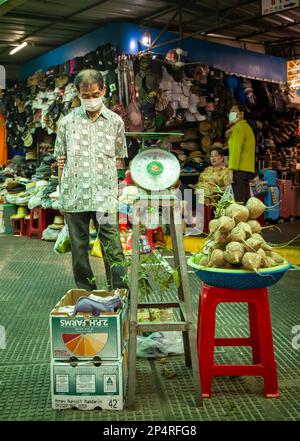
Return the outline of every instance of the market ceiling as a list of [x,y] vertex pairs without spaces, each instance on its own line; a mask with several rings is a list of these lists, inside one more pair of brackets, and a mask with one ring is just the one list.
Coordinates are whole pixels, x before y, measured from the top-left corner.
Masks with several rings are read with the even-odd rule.
[[[300,7],[265,16],[261,16],[261,0],[123,0],[74,0],[70,1],[52,0],[0,0],[0,64],[9,66],[21,64],[98,28],[104,24],[121,21],[132,21],[139,24],[181,33],[183,37],[190,33],[197,37],[216,41],[222,38],[237,42],[243,48],[252,43],[262,45],[268,53],[290,58],[300,56]],[[28,43],[27,47],[12,56],[8,55],[10,51],[24,41]]]

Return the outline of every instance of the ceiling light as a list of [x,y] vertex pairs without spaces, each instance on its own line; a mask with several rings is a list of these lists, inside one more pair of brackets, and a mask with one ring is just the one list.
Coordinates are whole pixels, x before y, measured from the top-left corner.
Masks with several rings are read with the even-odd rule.
[[286,16],[282,14],[277,14],[277,16],[282,18],[292,23],[296,22],[294,21],[296,20],[291,19],[291,18]]
[[129,45],[130,53],[134,53],[137,49],[137,43],[135,39],[131,39]]
[[28,45],[28,44],[26,41],[22,43],[9,52],[10,55],[12,55],[19,51]]
[[152,43],[151,42],[150,34],[146,32],[143,35],[142,39],[142,43],[146,46],[148,46]]

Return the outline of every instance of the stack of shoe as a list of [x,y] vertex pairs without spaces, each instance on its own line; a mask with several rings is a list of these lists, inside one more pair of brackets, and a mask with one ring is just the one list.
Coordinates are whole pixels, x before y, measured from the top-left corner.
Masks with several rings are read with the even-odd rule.
[[26,185],[16,180],[9,178],[5,181],[6,193],[7,191],[6,198],[7,202],[13,204],[17,204],[17,199],[20,193],[24,192],[26,188]]
[[16,200],[16,204],[19,206],[28,206],[28,203],[31,197],[31,192],[27,191],[25,191],[20,193],[19,193],[17,198]]
[[36,173],[31,177],[36,180],[42,179],[46,179],[50,178],[52,172],[51,170],[51,166],[56,160],[54,156],[50,154],[46,154],[42,159],[40,166],[36,168]]
[[53,200],[50,195],[54,193],[52,192],[55,192],[57,188],[57,181],[51,178],[50,179],[48,185],[45,187],[42,194],[41,203],[42,208],[46,209],[49,208],[53,207]]
[[35,188],[34,186],[31,190],[31,197],[28,203],[29,210],[30,209],[40,207],[41,207],[42,202],[42,198],[44,190],[48,185],[48,181],[44,180],[38,180],[36,183]]

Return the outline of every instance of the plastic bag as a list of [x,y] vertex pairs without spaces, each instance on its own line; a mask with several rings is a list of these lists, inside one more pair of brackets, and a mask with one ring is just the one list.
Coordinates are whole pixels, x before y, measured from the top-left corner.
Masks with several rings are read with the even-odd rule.
[[59,254],[67,253],[67,252],[71,251],[71,244],[69,234],[68,227],[66,224],[61,231],[58,236],[53,250]]
[[48,227],[48,228],[45,229],[42,234],[42,239],[48,241],[56,242],[57,239],[59,235],[59,231],[54,229],[52,229]]
[[250,194],[255,197],[259,195],[266,194],[268,191],[268,187],[266,182],[264,181],[260,181],[259,177],[257,176],[251,181],[250,182]]
[[100,243],[100,241],[98,237],[94,242],[93,247],[91,253],[92,256],[101,258],[103,257],[102,254]]
[[230,183],[225,189],[223,194],[220,199],[220,202],[233,201],[234,201],[234,194],[233,189],[231,184]]
[[157,332],[153,333],[146,337],[140,336],[137,337],[137,357],[142,358],[150,358],[163,357],[167,356],[171,354],[175,354],[179,355],[184,353],[183,341],[181,332]]
[[151,333],[151,335],[147,337],[139,336],[137,338],[137,357],[140,358],[149,358],[164,357],[168,355],[168,352],[166,351],[164,346],[162,342],[158,339],[153,339]]
[[31,197],[28,203],[28,208],[31,209],[36,208],[41,206],[41,196],[39,195],[35,195]]

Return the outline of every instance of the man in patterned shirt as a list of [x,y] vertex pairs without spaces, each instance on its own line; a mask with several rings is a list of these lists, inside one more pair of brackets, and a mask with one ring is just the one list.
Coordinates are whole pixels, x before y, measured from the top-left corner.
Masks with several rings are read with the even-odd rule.
[[109,289],[113,289],[127,286],[122,279],[126,272],[125,268],[120,264],[124,259],[117,220],[117,208],[118,186],[117,168],[122,166],[123,158],[127,156],[127,151],[124,124],[121,118],[105,106],[102,100],[106,90],[102,75],[98,70],[87,69],[80,72],[75,79],[75,84],[82,106],[75,109],[61,120],[57,134],[54,153],[58,161],[59,168],[62,172],[60,195],[60,202],[61,208],[64,212],[70,235],[74,278],[78,288],[90,290],[96,289],[95,279],[93,275],[89,260],[89,225],[91,218],[96,226],[101,244]]

